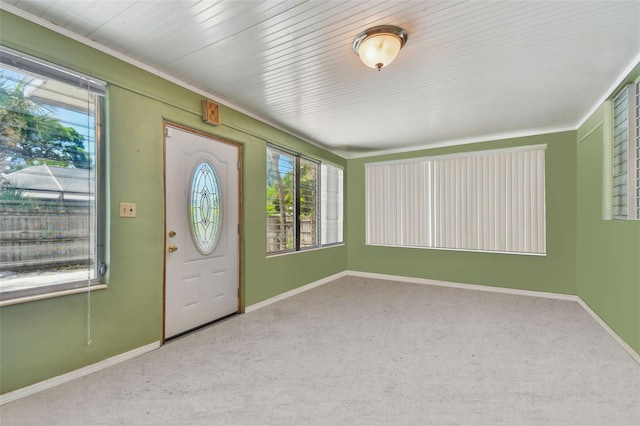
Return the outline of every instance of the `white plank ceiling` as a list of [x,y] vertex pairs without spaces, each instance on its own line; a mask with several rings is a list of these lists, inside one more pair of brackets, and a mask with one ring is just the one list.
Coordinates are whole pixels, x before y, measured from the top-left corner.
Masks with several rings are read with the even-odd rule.
[[[2,0],[5,10],[42,19],[143,63],[294,134],[346,157],[435,146],[515,135],[574,129],[640,54],[640,0],[626,1],[271,1],[99,1]],[[362,29],[381,24],[399,25],[409,32],[409,40],[394,63],[380,72],[365,67],[351,49],[351,41]]]

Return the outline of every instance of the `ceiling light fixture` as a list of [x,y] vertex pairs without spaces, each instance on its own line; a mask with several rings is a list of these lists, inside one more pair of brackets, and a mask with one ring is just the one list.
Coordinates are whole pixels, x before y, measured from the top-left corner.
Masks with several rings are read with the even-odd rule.
[[378,69],[379,72],[382,67],[389,65],[397,56],[400,50],[405,44],[408,38],[408,33],[403,29],[399,27],[390,25],[382,25],[367,29],[356,36],[352,44],[353,51],[357,54],[365,65],[369,67]]

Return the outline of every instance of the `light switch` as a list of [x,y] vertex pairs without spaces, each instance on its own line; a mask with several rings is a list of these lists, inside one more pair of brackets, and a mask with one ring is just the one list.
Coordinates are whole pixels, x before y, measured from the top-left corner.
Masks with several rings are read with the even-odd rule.
[[119,217],[130,218],[135,218],[136,216],[136,204],[134,203],[128,203],[122,202],[119,204],[120,210]]

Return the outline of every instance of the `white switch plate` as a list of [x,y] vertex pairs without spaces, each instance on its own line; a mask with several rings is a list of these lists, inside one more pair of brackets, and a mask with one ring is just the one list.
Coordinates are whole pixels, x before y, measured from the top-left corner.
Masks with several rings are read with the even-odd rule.
[[119,205],[120,209],[120,213],[119,215],[120,217],[131,218],[135,218],[136,216],[136,204],[134,203],[129,203],[121,202]]

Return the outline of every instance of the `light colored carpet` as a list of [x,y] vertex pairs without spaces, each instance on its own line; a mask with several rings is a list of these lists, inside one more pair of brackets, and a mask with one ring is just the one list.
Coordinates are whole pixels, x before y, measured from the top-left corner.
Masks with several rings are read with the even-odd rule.
[[46,424],[51,425],[377,425],[640,425],[640,368],[577,303],[537,298],[347,277],[245,315],[238,316],[172,342],[155,351],[91,375],[1,407],[2,425]]

